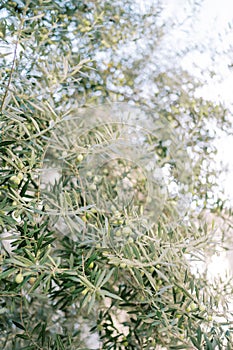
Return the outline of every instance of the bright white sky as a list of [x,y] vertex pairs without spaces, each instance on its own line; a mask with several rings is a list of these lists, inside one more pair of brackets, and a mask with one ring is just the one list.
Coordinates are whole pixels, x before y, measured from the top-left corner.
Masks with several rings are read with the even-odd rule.
[[[223,103],[233,111],[233,69],[228,66],[233,64],[233,0],[204,0],[200,1],[201,5],[199,12],[186,21],[187,13],[192,13],[192,6],[193,0],[164,0],[165,6],[165,13],[168,18],[176,18],[177,24],[171,32],[168,42],[172,50],[179,52],[191,46],[191,50],[189,54],[181,55],[181,66],[205,82],[205,86],[197,91],[198,95],[214,101],[219,101]],[[216,155],[217,167],[222,170],[227,167],[228,171],[219,178],[219,182],[230,201],[233,205],[233,136],[227,136],[221,133],[216,143],[218,154]],[[232,253],[227,257],[225,252],[213,256],[211,262],[208,267],[210,280],[219,275],[223,277],[226,271],[232,271]],[[217,74],[211,78],[207,69],[214,71]],[[233,304],[229,304],[229,307],[233,308]],[[233,126],[233,114],[231,117]]]
[[[197,95],[205,98],[224,103],[232,112],[233,108],[233,68],[228,67],[233,64],[233,0],[200,0],[200,7],[196,9],[196,14],[193,10],[193,6],[194,0],[163,0],[164,4],[164,14],[165,18],[174,20],[175,24],[166,39],[168,45],[172,56],[174,52],[180,54],[181,66],[200,79],[206,84],[197,91]],[[218,148],[218,154],[215,159],[218,163],[218,168],[228,168],[228,174],[223,175],[219,181],[233,205],[233,136],[228,136],[221,134],[216,144]],[[213,71],[215,74],[211,79],[209,70]],[[185,54],[185,50],[189,50],[189,53]],[[231,116],[232,120],[233,127],[233,116]]]
[[[226,53],[232,48],[233,42],[233,0],[200,0],[201,6],[196,8],[196,12],[194,12],[193,7],[194,0],[163,0],[164,4],[164,16],[168,19],[173,19],[175,25],[166,39],[171,52],[180,53],[180,58],[182,67],[201,79],[208,80],[209,84],[201,90],[201,96],[223,101],[227,103],[232,103],[232,97],[233,69],[229,69],[228,65],[233,64],[233,55]],[[212,79],[209,78],[209,68],[218,74]],[[189,50],[188,54],[184,53],[184,50]]]

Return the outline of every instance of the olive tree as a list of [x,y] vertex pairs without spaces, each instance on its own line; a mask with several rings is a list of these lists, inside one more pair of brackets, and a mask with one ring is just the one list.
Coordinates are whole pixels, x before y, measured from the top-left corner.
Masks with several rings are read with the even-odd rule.
[[[133,1],[51,1],[30,0],[26,1],[1,1],[1,137],[0,141],[1,163],[0,191],[1,259],[0,284],[1,288],[0,341],[1,349],[155,349],[159,346],[169,349],[228,349],[232,348],[231,331],[227,303],[231,290],[225,281],[209,282],[206,273],[194,272],[193,261],[201,262],[208,248],[214,249],[214,225],[208,226],[200,217],[202,211],[208,209],[220,213],[225,208],[221,198],[214,196],[216,173],[211,167],[214,148],[211,143],[214,135],[209,126],[212,120],[223,128],[228,125],[227,112],[221,107],[194,97],[195,84],[186,72],[174,70],[165,71],[151,59],[167,29],[161,19],[162,4],[158,1],[151,11],[141,11]],[[94,344],[90,344],[89,334],[93,334]]]

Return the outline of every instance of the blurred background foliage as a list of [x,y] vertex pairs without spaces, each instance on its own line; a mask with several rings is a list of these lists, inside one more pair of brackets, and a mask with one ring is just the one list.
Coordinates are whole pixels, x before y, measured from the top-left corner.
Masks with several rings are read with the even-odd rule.
[[[230,281],[207,281],[207,273],[193,273],[191,262],[204,260],[208,250],[215,251],[215,225],[199,218],[208,210],[220,216],[231,217],[231,211],[226,212],[223,199],[217,194],[218,176],[212,165],[216,150],[211,142],[215,136],[214,124],[226,131],[230,125],[229,112],[223,106],[195,97],[194,91],[201,83],[181,69],[178,62],[162,62],[160,57],[162,38],[172,31],[173,23],[163,19],[163,1],[155,1],[142,8],[139,2],[129,0],[103,1],[51,1],[47,0],[9,1],[2,0],[0,6],[0,40],[1,96],[0,143],[1,161],[0,186],[1,265],[0,282],[0,348],[5,349],[155,349],[161,346],[166,349],[232,349],[230,313],[226,304],[232,292]],[[82,213],[77,214],[79,226],[93,229],[103,237],[103,242],[83,241],[83,231],[76,230],[76,240],[66,228],[58,227],[46,210],[41,198],[40,173],[49,138],[53,136],[53,130],[68,116],[76,116],[80,109],[123,101],[134,106],[143,106],[168,123],[170,129],[178,135],[183,148],[188,152],[193,175],[186,189],[190,194],[192,203],[185,218],[174,227],[170,223],[177,198],[171,196],[159,220],[149,227],[144,224],[141,234],[125,212],[117,212],[113,218],[106,217],[89,203],[90,207],[84,205],[85,199],[80,193],[74,207],[83,206]],[[156,156],[162,161],[170,151],[163,138],[154,141]],[[62,180],[68,192],[78,188],[79,159],[72,174],[72,180],[77,174],[77,188],[69,176]],[[117,245],[111,235],[112,231],[117,237]],[[108,134],[104,129],[99,131],[104,137]],[[179,178],[174,180],[180,186]]]

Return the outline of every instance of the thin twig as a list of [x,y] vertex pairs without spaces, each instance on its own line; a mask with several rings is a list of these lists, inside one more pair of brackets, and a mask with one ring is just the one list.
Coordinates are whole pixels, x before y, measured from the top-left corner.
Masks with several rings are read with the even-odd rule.
[[17,50],[21,34],[23,26],[25,20],[26,12],[28,8],[30,1],[27,1],[27,3],[24,9],[24,12],[20,22],[19,29],[15,46],[14,51],[13,57],[13,61],[11,67],[9,78],[5,91],[0,108],[0,113],[2,113],[4,105],[10,86],[12,79],[15,63],[16,62]]
[[11,67],[9,79],[7,84],[3,98],[0,109],[1,114],[3,109],[4,103],[5,101],[8,93],[12,78],[14,68],[16,59],[18,45],[19,41],[19,36],[21,31],[21,27],[20,29],[16,43],[14,51],[12,66]]

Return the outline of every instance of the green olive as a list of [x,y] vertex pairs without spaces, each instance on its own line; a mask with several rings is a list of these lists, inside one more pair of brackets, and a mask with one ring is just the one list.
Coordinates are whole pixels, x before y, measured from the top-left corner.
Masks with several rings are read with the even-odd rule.
[[202,310],[202,312],[206,310],[205,306],[203,305],[202,304],[199,308],[201,312]]
[[82,162],[84,158],[82,154],[79,154],[77,158],[78,163],[79,162]]
[[95,191],[96,190],[96,186],[93,182],[90,186],[90,190],[91,190]]
[[193,301],[190,305],[190,307],[192,311],[196,309],[197,307],[195,303]]
[[20,181],[24,178],[24,176],[22,172],[20,172],[19,174],[18,172],[17,178],[21,180]]
[[135,240],[131,237],[128,238],[128,243],[133,243],[134,241]]
[[15,278],[15,282],[18,284],[22,283],[24,279],[23,275],[21,274],[23,273],[18,273]]
[[119,237],[122,235],[122,232],[119,228],[115,233],[116,236]]
[[14,175],[10,177],[10,181],[17,185],[19,185],[21,181],[21,179],[15,175]]
[[85,222],[87,222],[87,219],[85,215],[84,215],[80,218]]
[[127,235],[131,235],[132,233],[132,231],[130,227],[125,227],[122,229],[122,233],[127,236]]

